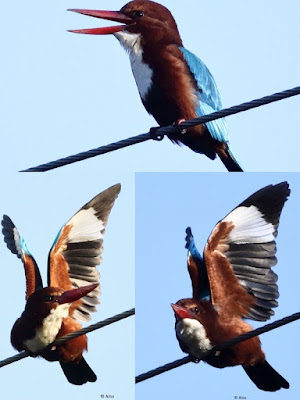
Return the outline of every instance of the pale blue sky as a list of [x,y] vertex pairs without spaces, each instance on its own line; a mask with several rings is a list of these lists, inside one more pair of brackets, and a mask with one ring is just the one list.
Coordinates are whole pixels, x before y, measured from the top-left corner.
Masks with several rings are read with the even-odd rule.
[[[111,214],[104,244],[103,263],[100,268],[102,289],[100,312],[92,317],[94,322],[130,308],[134,305],[134,172],[139,171],[225,171],[220,161],[213,162],[205,157],[174,145],[166,139],[162,143],[148,142],[44,174],[21,174],[16,171],[148,131],[156,123],[145,111],[140,101],[127,56],[113,37],[94,37],[68,33],[67,29],[106,26],[107,22],[67,12],[67,8],[120,9],[124,3],[118,0],[62,0],[58,2],[20,1],[12,0],[2,4],[0,19],[1,61],[0,127],[2,138],[0,153],[2,194],[0,200],[0,212],[8,214],[18,227],[39,264],[44,278],[48,251],[60,227],[84,204],[102,190],[118,182],[122,182],[122,191]],[[299,85],[299,1],[293,0],[283,3],[278,0],[242,2],[237,0],[201,2],[197,0],[169,1],[162,2],[174,13],[185,45],[206,63],[215,77],[225,106],[230,106]],[[37,392],[42,391],[45,400],[53,398],[54,383],[63,394],[77,400],[84,395],[97,399],[102,394],[110,394],[119,399],[128,400],[133,398],[134,353],[134,317],[90,334],[87,359],[98,375],[97,383],[78,388],[68,384],[58,366],[44,361],[27,359],[1,369],[1,393],[4,397],[32,399],[32,381]],[[298,112],[300,101],[297,97],[228,118],[232,149],[246,171],[300,171],[298,150],[300,143]],[[0,359],[14,354],[9,342],[10,328],[24,307],[24,277],[21,262],[8,251],[0,239],[0,251],[2,262],[1,307],[2,319]],[[145,365],[137,365],[142,370],[181,355],[176,343],[167,355],[145,342],[152,358],[145,356]],[[182,287],[182,281],[174,283],[171,301],[190,289]],[[166,374],[163,378],[168,385],[163,387],[176,394],[178,390],[171,375]],[[173,232],[179,241],[178,251],[182,252],[184,233],[181,228]],[[139,388],[144,391],[158,391],[155,379]],[[166,336],[174,341],[172,321]],[[152,200],[154,210],[160,200],[158,194]],[[223,174],[215,177],[219,182],[230,178]],[[161,268],[159,260],[152,258],[152,265]],[[164,305],[170,317],[169,297]],[[220,372],[207,367],[215,377]],[[203,231],[204,239],[209,232],[210,226]],[[164,226],[165,234],[168,238],[169,226]],[[241,183],[250,178],[240,176]],[[209,175],[203,175],[203,179],[210,180]],[[164,397],[156,392],[156,399]],[[286,378],[292,381],[288,372]],[[44,390],[51,383],[50,389]]]

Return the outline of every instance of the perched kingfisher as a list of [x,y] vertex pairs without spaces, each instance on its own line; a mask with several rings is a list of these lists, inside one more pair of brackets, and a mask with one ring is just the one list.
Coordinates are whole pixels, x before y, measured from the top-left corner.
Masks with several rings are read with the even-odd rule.
[[82,356],[83,351],[87,350],[87,336],[83,335],[51,348],[47,347],[56,339],[67,334],[80,329],[81,325],[77,320],[86,321],[90,319],[90,313],[96,311],[96,306],[99,302],[98,297],[100,293],[98,280],[100,275],[96,268],[101,262],[101,255],[103,248],[103,237],[110,212],[121,188],[118,183],[99,194],[76,213],[60,230],[50,250],[48,258],[48,287],[43,288],[42,279],[36,261],[30,253],[22,237],[9,217],[4,215],[2,222],[4,239],[9,249],[21,259],[24,265],[26,280],[26,304],[25,309],[21,316],[15,323],[11,332],[11,342],[14,348],[19,351],[25,350],[34,355],[39,355],[50,361],[59,361],[65,375],[70,383],[77,385],[81,385],[87,382],[95,382],[97,378],[95,374]]
[[[75,9],[69,10],[90,16],[123,23],[123,25],[91,29],[71,30],[69,32],[98,35],[113,34],[129,54],[131,66],[141,99],[147,111],[153,116],[160,126],[165,126],[173,124],[178,125],[183,121],[198,117],[220,110],[222,106],[220,96],[215,82],[209,70],[202,61],[184,47],[174,18],[167,8],[157,3],[146,0],[134,0],[122,7],[120,11],[106,11]],[[213,160],[218,155],[225,166],[230,171],[243,171],[229,148],[228,132],[224,119],[218,119],[192,128],[180,130],[180,126],[177,134],[168,135],[170,139],[177,144],[184,144],[197,153],[202,153]]]
[[[276,275],[271,268],[277,263],[275,239],[277,235],[280,216],[285,202],[290,193],[288,182],[265,187],[252,195],[239,205],[214,227],[205,247],[203,259],[196,248],[191,228],[187,228],[186,247],[188,251],[188,268],[192,284],[193,298],[182,299],[171,305],[174,311],[176,320],[175,326],[176,336],[183,352],[189,353],[192,360],[196,361],[215,346],[232,338],[252,330],[252,326],[243,320],[248,319],[266,321],[274,314],[272,309],[278,305],[276,300],[279,296]],[[249,377],[259,389],[266,391],[276,391],[282,388],[289,388],[289,383],[267,362],[258,337],[256,336],[206,358],[207,363],[218,368],[241,365]]]

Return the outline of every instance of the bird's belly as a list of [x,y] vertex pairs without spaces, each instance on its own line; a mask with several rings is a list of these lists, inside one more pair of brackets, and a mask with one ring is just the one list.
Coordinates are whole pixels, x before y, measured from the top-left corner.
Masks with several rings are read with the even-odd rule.
[[179,321],[176,325],[176,333],[179,340],[183,342],[185,346],[188,350],[189,354],[197,358],[203,356],[203,352],[204,353],[208,351],[213,347],[211,343],[206,334],[206,332],[203,326],[199,321],[192,319],[183,319]]
[[51,310],[50,314],[44,319],[42,326],[37,329],[34,337],[30,339],[25,340],[24,342],[25,348],[34,353],[37,353],[54,341],[61,327],[63,318],[67,317],[69,313],[69,304],[63,304]]

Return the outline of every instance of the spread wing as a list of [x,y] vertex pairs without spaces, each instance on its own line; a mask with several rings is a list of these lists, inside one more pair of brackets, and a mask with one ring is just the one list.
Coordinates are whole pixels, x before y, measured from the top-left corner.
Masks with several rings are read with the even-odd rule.
[[[53,286],[68,290],[79,287],[98,282],[100,275],[96,267],[101,263],[101,254],[103,250],[103,237],[109,215],[115,201],[122,187],[118,184],[101,193],[80,209],[61,229],[54,242],[49,254],[48,263],[48,282],[49,286]],[[90,312],[96,311],[96,306],[99,302],[98,297],[101,289],[97,288],[80,300],[72,305],[73,317],[85,321],[89,319]]]
[[193,235],[190,226],[186,230],[186,244],[185,246],[188,250],[188,256],[187,261],[188,269],[190,276],[192,284],[193,294],[193,298],[199,300],[208,296],[210,296],[209,284],[207,274],[206,267],[202,257],[196,247]]
[[279,296],[277,281],[277,276],[271,268],[277,263],[275,238],[276,238],[282,208],[290,192],[287,181],[276,185],[270,185],[256,192],[237,207],[215,226],[209,238],[205,248],[204,255],[210,286],[212,303],[234,314],[247,318],[264,321],[270,318],[275,312],[271,309],[278,305],[276,300]]
[[[198,89],[196,93],[199,103],[196,112],[199,117],[220,110],[222,106],[220,95],[213,77],[204,63],[192,53],[183,47],[179,47],[191,72],[193,75],[197,84]],[[223,118],[205,123],[205,124],[211,135],[216,140],[222,142],[228,142],[228,135],[227,126],[224,118]]]
[[24,240],[18,231],[15,225],[7,215],[4,215],[1,223],[3,228],[2,227],[2,232],[4,236],[4,240],[8,248],[12,253],[17,255],[17,257],[21,259],[23,263],[25,271],[26,283],[26,301],[29,296],[37,290],[43,287],[41,276],[37,265],[35,260],[29,251]]

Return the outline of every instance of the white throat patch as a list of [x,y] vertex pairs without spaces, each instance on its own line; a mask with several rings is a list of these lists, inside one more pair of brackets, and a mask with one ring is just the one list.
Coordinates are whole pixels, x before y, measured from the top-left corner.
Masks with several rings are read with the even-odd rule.
[[71,304],[67,303],[66,304],[62,304],[57,307],[52,309],[49,314],[44,320],[42,325],[36,332],[35,336],[31,339],[24,341],[26,347],[30,352],[36,353],[40,351],[45,347],[54,341],[61,327],[63,318],[66,318],[69,314],[69,309]]
[[176,327],[176,332],[178,337],[188,348],[190,354],[197,358],[202,356],[204,352],[206,352],[213,347],[210,341],[206,336],[206,332],[202,324],[196,319],[185,318],[177,322]]
[[130,33],[125,31],[121,31],[114,34],[114,35],[129,54],[130,61],[132,70],[138,89],[140,96],[144,100],[152,85],[152,80],[153,72],[149,65],[143,62],[143,50],[141,46],[141,35],[139,34]]

